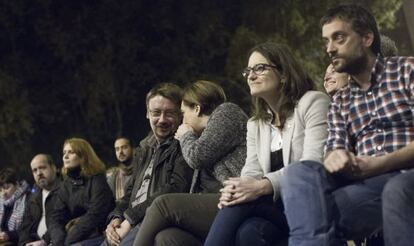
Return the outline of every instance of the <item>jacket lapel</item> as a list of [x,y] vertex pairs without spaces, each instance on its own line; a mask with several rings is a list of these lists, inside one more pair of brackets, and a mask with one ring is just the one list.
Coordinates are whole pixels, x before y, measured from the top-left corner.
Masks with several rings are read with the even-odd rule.
[[294,122],[293,113],[286,121],[284,127],[282,131],[283,147],[283,158],[284,166],[286,166],[290,163],[291,159],[290,155],[291,151],[292,139],[295,125]]
[[265,121],[260,121],[260,124],[262,124],[262,127],[258,127],[264,132],[258,132],[257,136],[256,137],[256,145],[260,152],[258,156],[258,158],[259,162],[263,169],[264,173],[266,173],[270,172],[271,168],[270,158],[271,146],[271,129],[269,124],[264,122]]

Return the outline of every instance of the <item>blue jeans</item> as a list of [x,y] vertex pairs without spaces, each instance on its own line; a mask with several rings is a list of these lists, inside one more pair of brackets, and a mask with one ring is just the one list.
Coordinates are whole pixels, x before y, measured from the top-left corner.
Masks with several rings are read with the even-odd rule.
[[405,173],[400,174],[390,180],[386,185],[382,194],[383,204],[383,226],[385,245],[396,245],[398,246],[413,245],[414,241],[414,170],[410,170]]
[[396,172],[384,174],[358,181],[351,181],[340,176],[331,174],[326,171],[322,164],[311,161],[305,161],[303,162],[295,163],[288,166],[281,180],[281,192],[286,215],[290,230],[289,245],[302,246],[328,246],[343,245],[347,239],[360,239],[370,235],[382,229],[381,202],[381,196],[385,183],[399,172]]
[[99,237],[94,238],[81,241],[74,244],[71,244],[71,246],[99,246],[104,241],[104,237],[103,236],[99,236]]
[[272,245],[279,240],[282,240],[288,237],[288,229],[286,219],[283,213],[283,207],[280,199],[277,203],[273,203],[271,196],[266,196],[258,199],[258,200],[221,209],[216,216],[205,242],[204,246],[213,246],[244,245]]

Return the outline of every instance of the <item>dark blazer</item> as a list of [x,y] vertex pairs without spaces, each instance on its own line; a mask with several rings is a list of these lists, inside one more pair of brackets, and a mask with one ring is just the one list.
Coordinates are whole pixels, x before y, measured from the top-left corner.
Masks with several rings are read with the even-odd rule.
[[[41,239],[37,234],[37,229],[39,224],[42,217],[43,210],[42,205],[42,189],[38,189],[33,193],[32,193],[28,201],[23,220],[22,224],[19,230],[19,241],[18,245],[23,246],[27,243],[35,241],[42,239],[48,244],[50,243],[50,235],[48,230]],[[61,183],[59,177],[55,185],[51,190],[45,201],[46,221],[46,226],[48,226],[50,222],[50,214],[54,207],[57,191]]]

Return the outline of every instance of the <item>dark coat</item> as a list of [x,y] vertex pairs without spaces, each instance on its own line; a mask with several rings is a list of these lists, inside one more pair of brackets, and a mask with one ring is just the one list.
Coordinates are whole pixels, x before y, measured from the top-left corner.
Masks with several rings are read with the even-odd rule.
[[[146,210],[157,196],[168,193],[172,193],[189,192],[193,171],[184,160],[180,148],[179,142],[172,137],[158,147],[154,136],[150,135],[141,142],[139,147],[136,148],[132,165],[134,165],[134,173],[131,181],[126,188],[125,194],[116,208],[108,217],[108,222],[112,219],[116,217],[127,219],[130,224],[134,226],[141,222],[145,215]],[[146,201],[133,207],[132,205],[144,179],[144,174],[151,161],[154,157],[154,165],[152,173]]]
[[[28,201],[22,224],[19,230],[19,246],[23,246],[27,243],[35,241],[42,239],[48,244],[50,243],[50,235],[48,230],[41,239],[37,234],[37,229],[41,219],[43,211],[42,210],[42,189],[38,189],[33,193],[32,193]],[[46,221],[46,226],[48,226],[50,222],[50,214],[54,207],[57,191],[61,183],[59,177],[55,185],[51,190],[45,201]]]
[[[50,223],[48,228],[51,236],[52,245],[60,246],[73,244],[80,241],[101,236],[105,226],[105,221],[108,214],[115,206],[113,195],[107,183],[105,174],[98,174],[90,177],[80,177],[75,179],[68,177],[64,180],[57,193],[57,198],[55,202],[55,207],[51,215]],[[78,220],[67,233],[64,226],[70,221],[77,218]]]

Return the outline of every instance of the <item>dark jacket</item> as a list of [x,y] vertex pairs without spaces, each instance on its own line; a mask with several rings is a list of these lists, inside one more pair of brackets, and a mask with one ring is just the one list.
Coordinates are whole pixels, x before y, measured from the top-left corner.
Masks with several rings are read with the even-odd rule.
[[[73,244],[80,241],[101,236],[105,226],[105,221],[108,214],[114,208],[115,204],[112,193],[107,183],[105,174],[99,174],[89,177],[80,177],[76,178],[66,177],[58,190],[54,209],[51,215],[50,223],[48,227],[51,237],[51,241],[52,245],[60,246]],[[77,218],[79,219],[67,233],[64,226],[70,221]]]
[[[39,238],[37,231],[38,226],[42,217],[43,210],[42,205],[42,189],[38,189],[33,193],[32,193],[29,199],[21,227],[19,230],[19,246],[23,246],[27,243],[35,241],[42,239],[48,244],[50,243],[50,235],[48,230],[42,238]],[[50,221],[50,214],[54,207],[57,191],[61,183],[58,177],[55,186],[51,190],[45,201],[46,221],[46,225],[49,225]]]
[[[116,217],[127,219],[130,224],[134,226],[141,222],[145,214],[146,210],[157,196],[167,193],[172,193],[189,192],[193,170],[187,164],[184,160],[181,152],[179,142],[172,137],[157,147],[157,140],[151,133],[148,137],[141,141],[140,146],[136,148],[132,165],[134,165],[134,173],[131,181],[126,188],[125,194],[116,208],[108,217],[108,222],[112,219]],[[152,173],[146,201],[133,207],[132,204],[139,189],[144,179],[144,174],[151,161],[154,157],[154,165]]]

